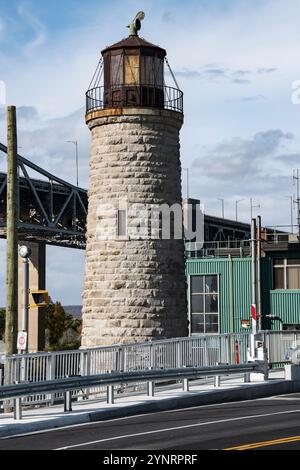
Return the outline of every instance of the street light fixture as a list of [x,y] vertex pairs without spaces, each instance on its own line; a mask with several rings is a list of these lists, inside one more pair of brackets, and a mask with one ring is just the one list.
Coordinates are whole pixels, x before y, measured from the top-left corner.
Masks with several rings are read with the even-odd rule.
[[76,140],[77,141],[69,140],[71,141],[66,141],[66,143],[70,143],[74,145],[75,145],[75,149],[76,155],[75,154],[76,160],[76,177],[77,187],[79,187],[79,179],[78,162],[79,158],[78,157],[78,141]]

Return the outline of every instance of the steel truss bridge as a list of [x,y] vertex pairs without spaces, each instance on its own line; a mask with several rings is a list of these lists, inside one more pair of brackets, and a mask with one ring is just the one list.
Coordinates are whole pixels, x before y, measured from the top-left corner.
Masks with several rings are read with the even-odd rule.
[[[46,171],[18,154],[20,215],[19,219],[19,239],[23,241],[39,242],[62,247],[85,249],[86,243],[85,236],[88,205],[88,197],[87,190],[75,186]],[[206,241],[245,240],[250,240],[250,225],[213,216],[205,215],[204,220]],[[7,173],[0,173],[0,238],[6,238],[6,221]],[[0,143],[0,156],[7,153],[7,147]],[[197,200],[188,200],[194,204]],[[36,176],[32,176],[33,172]]]
[[[85,249],[85,240],[87,209],[87,190],[75,186],[51,174],[18,154],[20,212],[19,217],[19,240],[26,241],[39,242],[62,247]],[[7,186],[7,173],[0,173],[0,238],[6,238],[6,208]],[[7,153],[7,147],[0,143],[0,156]],[[32,173],[37,174],[36,178],[32,177]]]

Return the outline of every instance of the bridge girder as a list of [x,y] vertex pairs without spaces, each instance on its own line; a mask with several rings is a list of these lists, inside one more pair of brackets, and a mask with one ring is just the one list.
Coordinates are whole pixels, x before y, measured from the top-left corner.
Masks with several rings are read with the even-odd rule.
[[[85,249],[85,240],[87,209],[87,190],[75,186],[44,170],[18,154],[20,208],[19,239],[27,241],[43,242],[50,245],[81,249]],[[6,173],[0,173],[0,238],[6,238],[6,199],[7,177]],[[7,154],[7,147],[0,143],[0,152]],[[32,177],[33,171],[39,175],[37,179]]]

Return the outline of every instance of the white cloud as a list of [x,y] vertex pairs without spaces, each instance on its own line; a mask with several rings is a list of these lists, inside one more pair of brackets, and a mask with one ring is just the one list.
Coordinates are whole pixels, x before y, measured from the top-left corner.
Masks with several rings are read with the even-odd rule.
[[24,51],[28,53],[35,52],[35,49],[44,44],[47,36],[46,32],[46,28],[33,13],[33,12],[29,10],[25,3],[21,3],[17,9],[20,17],[22,21],[29,26],[33,33],[33,38],[28,42],[24,46]]

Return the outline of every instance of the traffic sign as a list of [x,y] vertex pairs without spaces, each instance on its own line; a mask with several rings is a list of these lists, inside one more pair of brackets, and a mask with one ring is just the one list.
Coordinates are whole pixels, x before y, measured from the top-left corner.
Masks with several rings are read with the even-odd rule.
[[17,349],[21,351],[25,351],[27,348],[27,332],[23,331],[18,333],[17,344]]

